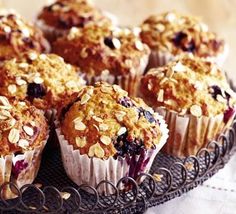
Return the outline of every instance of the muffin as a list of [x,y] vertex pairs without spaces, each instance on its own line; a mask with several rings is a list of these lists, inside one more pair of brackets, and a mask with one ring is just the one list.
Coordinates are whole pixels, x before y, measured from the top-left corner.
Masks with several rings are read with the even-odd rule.
[[[135,178],[142,172],[148,172],[157,153],[166,142],[168,131],[165,123],[161,116],[156,113],[139,98],[135,98],[131,99],[126,91],[122,90],[118,85],[111,85],[107,83],[96,83],[94,87],[89,85],[66,101],[66,105],[60,110],[57,133],[60,143],[64,167],[69,177],[78,185],[86,183],[95,187],[101,181],[106,179],[116,184],[118,180],[124,176],[129,176]],[[104,186],[103,191],[108,191]]]
[[[13,182],[20,189],[23,185],[32,183],[36,176],[40,165],[41,154],[45,145],[48,134],[48,128],[46,120],[42,112],[33,106],[29,105],[29,103],[9,100],[4,96],[0,96],[0,137],[1,135],[0,144],[0,155],[1,153],[0,162],[0,185],[6,182]],[[5,186],[1,192],[4,198],[13,198],[17,196],[9,186]]]
[[94,6],[90,1],[86,0],[58,0],[50,5],[44,7],[38,16],[38,22],[37,20],[38,25],[43,31],[48,39],[52,42],[57,38],[64,35],[68,34],[69,30],[73,27],[83,28],[83,27],[92,23],[96,23],[100,25],[112,25],[112,20],[103,12],[99,9]]
[[105,81],[111,84],[118,84],[132,95],[136,94],[137,85],[147,65],[150,51],[147,45],[143,44],[137,34],[133,31],[127,28],[108,27],[106,26],[90,25],[81,29],[77,28],[72,28],[67,36],[57,39],[52,46],[52,51],[61,56],[69,63],[79,66],[89,84],[93,84],[97,81]]
[[85,81],[78,74],[76,68],[68,64],[66,64],[62,58],[54,54],[39,54],[35,52],[29,52],[23,56],[9,60],[4,61],[0,67],[0,94],[6,96],[10,98],[16,98],[20,100],[27,100],[40,109],[45,110],[57,108],[58,103],[63,99],[73,93],[80,90],[81,86],[85,84]]
[[49,51],[49,45],[47,41],[43,36],[41,31],[30,23],[28,22],[15,12],[11,10],[0,9],[0,39],[1,37],[0,44],[0,59],[1,61],[15,57],[19,56],[22,52],[35,51],[40,52],[45,52]]
[[184,156],[195,155],[200,148],[205,147],[211,140],[215,140],[231,124],[235,114],[235,101],[236,95],[231,89],[223,73],[215,64],[201,60],[200,58],[183,56],[183,57],[175,61],[169,63],[165,66],[150,70],[142,79],[140,89],[141,97],[151,106],[165,118],[170,132],[170,136],[166,145],[163,151],[176,156]]
[[168,12],[157,15],[151,16],[144,21],[141,26],[141,33],[140,35],[144,43],[148,44],[152,51],[151,56],[150,54],[149,68],[152,68],[164,65],[177,56],[183,53],[189,53],[206,60],[214,62],[221,66],[224,62],[227,56],[228,52],[228,47],[223,40],[219,38],[216,34],[208,30],[208,26],[202,22],[199,18],[174,12]]

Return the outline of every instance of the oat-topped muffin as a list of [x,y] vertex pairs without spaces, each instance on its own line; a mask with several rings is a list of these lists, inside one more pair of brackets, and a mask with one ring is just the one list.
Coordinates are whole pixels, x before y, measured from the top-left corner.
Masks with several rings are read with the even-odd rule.
[[[1,172],[0,174],[1,180],[0,184],[11,181],[15,182],[19,188],[25,184],[32,183],[37,174],[39,168],[41,156],[42,151],[45,145],[48,133],[48,128],[46,120],[43,113],[39,110],[25,102],[21,102],[9,100],[5,96],[0,96],[0,137],[1,135],[0,144],[1,166],[0,168]],[[9,198],[14,196],[13,192],[10,191],[7,187],[4,191],[4,197]]]
[[41,28],[44,32],[47,38],[51,41],[55,40],[56,38],[67,34],[71,27],[76,27],[81,28],[92,23],[96,23],[99,25],[111,25],[112,23],[111,19],[104,15],[104,13],[90,2],[91,1],[85,0],[58,0],[51,4],[52,5],[45,6],[38,16],[38,23]]
[[28,22],[15,12],[11,10],[6,10],[0,9],[0,38],[1,36],[0,45],[0,60],[10,59],[11,58],[16,57],[22,53],[22,52],[26,52],[32,50],[39,52],[44,52],[49,50],[49,44],[43,36],[41,31]]
[[109,28],[96,25],[85,26],[83,29],[76,28],[72,28],[70,32],[66,37],[60,38],[53,44],[53,52],[63,57],[68,62],[75,65],[78,65],[86,75],[88,82],[92,84],[97,81],[102,80],[111,83],[115,83],[120,85],[130,93],[133,94],[135,93],[137,81],[143,73],[146,66],[150,51],[148,47],[140,41],[140,38],[132,30],[125,28]]
[[170,60],[174,58],[178,55],[182,53],[191,53],[195,56],[201,57],[208,60],[218,62],[221,66],[225,59],[228,51],[228,48],[223,40],[218,37],[215,33],[209,31],[208,26],[202,22],[199,18],[192,16],[178,13],[174,12],[168,12],[157,15],[151,16],[144,21],[141,26],[141,37],[144,42],[149,45],[152,51],[152,56],[150,59],[150,67],[155,67],[166,64]]
[[[109,177],[115,182],[123,176],[128,175],[135,178],[141,172],[148,171],[155,156],[159,150],[164,145],[167,135],[167,131],[166,126],[162,118],[144,103],[141,99],[137,98],[131,99],[126,91],[122,90],[118,85],[112,85],[105,83],[98,83],[94,86],[88,86],[81,90],[77,96],[72,98],[70,103],[61,111],[60,131],[59,136],[65,168],[70,177],[77,183],[97,183],[102,180],[95,178],[100,175],[102,179]],[[94,169],[85,167],[88,166],[97,165],[101,164],[101,169],[94,167]],[[67,159],[69,156],[73,158],[74,163]],[[114,169],[107,167],[109,162]],[[83,164],[78,163],[83,160]],[[74,169],[72,173],[70,169]]]
[[[224,75],[215,64],[201,60],[200,58],[191,58],[184,56],[178,60],[171,62],[166,66],[155,69],[151,69],[143,78],[141,84],[141,94],[145,101],[156,110],[164,112],[171,134],[167,144],[168,152],[179,155],[184,155],[195,154],[200,147],[204,145],[210,140],[214,139],[224,128],[230,124],[235,113],[236,95],[230,88]],[[179,146],[181,141],[181,147],[176,148],[175,144]]]
[[38,54],[34,52],[31,52],[17,59],[6,60],[0,67],[0,94],[9,97],[15,97],[21,100],[28,100],[37,107],[41,109],[47,109],[56,108],[58,103],[63,99],[74,92],[79,91],[81,87],[85,82],[77,73],[77,69],[70,65],[65,63],[63,59],[57,55],[51,54]]

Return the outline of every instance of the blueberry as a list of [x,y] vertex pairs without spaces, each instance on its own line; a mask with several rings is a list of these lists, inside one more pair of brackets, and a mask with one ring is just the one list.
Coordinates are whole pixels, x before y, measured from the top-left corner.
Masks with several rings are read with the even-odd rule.
[[115,46],[111,37],[106,37],[104,40],[104,44],[110,48],[113,49],[115,49]]
[[24,160],[20,160],[16,162],[14,166],[13,164],[12,171],[13,175],[16,179],[21,172],[23,170],[26,168],[27,168],[28,164],[27,162],[24,162]]
[[124,157],[126,154],[133,155],[139,155],[144,148],[144,144],[143,141],[136,139],[133,141],[129,141],[127,137],[128,137],[128,132],[127,132],[123,134],[119,136],[118,136],[116,141],[115,144],[114,144],[117,151],[117,154],[114,156],[120,156]]
[[213,40],[212,44],[213,42],[213,50],[218,51],[223,44],[223,41],[221,40],[217,41],[219,40]]
[[27,37],[25,37],[22,39],[25,44],[29,46],[28,47],[32,48],[36,48],[35,47],[34,43],[31,38]]
[[29,83],[28,86],[27,90],[27,94],[29,97],[36,98],[40,98],[46,95],[46,92],[44,88],[41,84],[31,83]]
[[58,21],[58,25],[62,28],[69,28],[69,26],[71,26],[69,22],[67,22],[69,21],[62,18],[61,17]]
[[224,119],[223,117],[224,123],[227,123],[232,116],[234,115],[235,111],[235,109],[231,107],[229,107],[224,113]]
[[210,92],[213,98],[216,100],[217,96],[217,95],[221,95],[222,97],[222,91],[220,87],[216,85],[214,85],[209,88],[213,90]]
[[176,33],[175,36],[172,41],[173,41],[173,42],[176,46],[181,48],[183,51],[192,52],[196,49],[195,43],[192,39],[191,41],[187,43],[183,43],[183,40],[187,38],[187,34],[183,32],[179,31],[181,32]]
[[181,30],[180,32],[176,33],[174,39],[173,37],[173,41],[176,46],[180,46],[182,44],[182,40],[186,38],[187,36],[187,34],[182,32]]
[[185,45],[182,49],[185,51],[190,52],[194,52],[194,51],[196,48],[195,44],[193,40],[190,40],[192,41],[186,44],[188,45]]
[[119,100],[119,104],[120,104],[125,107],[127,108],[134,107],[134,105],[132,101],[129,97],[124,97]]
[[141,107],[139,108],[138,109],[139,114],[139,118],[142,116],[144,116],[149,122],[150,123],[156,122],[155,118],[153,116],[153,114],[152,114],[148,111],[144,109]]

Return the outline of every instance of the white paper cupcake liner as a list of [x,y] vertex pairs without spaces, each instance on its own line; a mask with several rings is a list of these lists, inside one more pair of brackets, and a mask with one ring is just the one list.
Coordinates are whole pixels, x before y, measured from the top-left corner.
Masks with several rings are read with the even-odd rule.
[[135,69],[135,74],[133,73],[128,74],[124,75],[119,75],[117,76],[110,74],[108,70],[105,70],[105,72],[102,72],[102,74],[98,76],[90,75],[85,74],[87,73],[79,73],[79,75],[83,77],[89,85],[94,85],[94,83],[101,81],[107,82],[110,84],[116,84],[118,85],[129,93],[130,96],[137,96],[138,92],[139,85],[141,80],[141,78],[144,72],[148,62],[148,56],[142,56],[144,57],[140,58],[140,66]]
[[[46,140],[42,141],[40,146],[38,146],[32,150],[31,151],[27,151],[23,154],[13,155],[15,154],[8,155],[4,157],[0,157],[0,185],[1,185],[6,182],[12,182],[20,189],[23,185],[32,183],[36,177],[40,166],[42,152],[46,144],[48,138],[48,134]],[[17,193],[15,195],[14,188],[13,189],[8,185],[2,190],[1,194],[5,199],[9,199],[14,198],[18,196]],[[18,176],[15,178],[13,175],[13,166],[19,161],[21,161],[24,160],[24,162],[28,164],[23,170],[19,172]]]
[[[169,62],[175,60],[178,56],[179,55],[175,56],[168,52],[158,51],[152,50],[149,58],[149,62],[146,71],[147,71],[152,68],[154,68],[166,65]],[[224,48],[224,49],[223,53],[219,54],[215,57],[211,57],[203,58],[201,59],[215,63],[219,66],[222,67],[228,55],[229,51],[229,46],[226,44]]]
[[212,140],[216,140],[219,135],[225,131],[225,129],[231,125],[235,114],[229,119],[227,123],[224,123],[224,115],[222,114],[212,117],[203,116],[199,118],[189,114],[187,115],[178,115],[176,112],[170,111],[164,108],[158,107],[153,109],[162,115],[168,125],[169,131],[169,137],[163,149],[163,151],[169,154],[180,157],[185,157],[191,155],[196,155],[199,149],[206,147],[208,143]]
[[[107,159],[101,159],[94,157],[90,158],[87,154],[81,155],[79,149],[75,150],[64,137],[59,127],[56,130],[61,149],[62,160],[63,162],[64,168],[69,178],[78,185],[87,184],[95,187],[103,180],[107,180],[112,182],[115,186],[121,177],[127,176],[136,177],[138,173],[143,172],[148,172],[156,155],[166,142],[168,135],[168,131],[167,126],[165,122],[161,116],[158,117],[159,121],[162,132],[162,136],[159,143],[155,149],[150,149],[142,154],[140,155],[130,156],[124,157],[126,158],[119,157],[115,159],[111,157]],[[107,193],[111,192],[111,188],[105,185],[97,190],[102,193]],[[55,123],[58,124],[58,122]]]

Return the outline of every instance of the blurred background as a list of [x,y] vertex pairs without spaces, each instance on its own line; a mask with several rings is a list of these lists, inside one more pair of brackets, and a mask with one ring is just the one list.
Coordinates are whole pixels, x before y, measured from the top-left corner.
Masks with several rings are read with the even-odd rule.
[[[116,15],[122,25],[139,25],[145,18],[151,14],[157,13],[169,10],[174,10],[191,14],[201,17],[203,21],[209,25],[211,30],[216,32],[227,41],[230,47],[230,51],[229,56],[225,64],[224,68],[234,80],[236,83],[236,72],[234,72],[236,65],[236,15],[235,11],[236,7],[236,0],[165,0],[97,0],[90,0],[101,8]],[[36,17],[38,12],[43,5],[54,1],[51,0],[0,0],[1,7],[2,6],[15,9],[25,17],[32,20]]]

